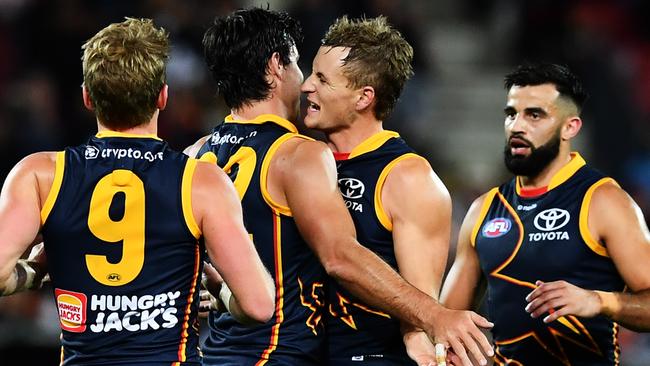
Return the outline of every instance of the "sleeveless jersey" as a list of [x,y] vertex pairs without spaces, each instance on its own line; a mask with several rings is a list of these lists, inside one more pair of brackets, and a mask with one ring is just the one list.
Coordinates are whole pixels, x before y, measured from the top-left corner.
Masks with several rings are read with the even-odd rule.
[[55,179],[42,211],[44,242],[62,330],[62,365],[200,365],[197,324],[199,274],[202,268],[200,255],[203,251],[198,241],[200,232],[191,212],[191,178],[197,161],[170,149],[165,142],[153,136],[130,135],[114,132],[100,132],[84,145],[68,148],[57,155]]
[[[395,164],[407,158],[419,157],[413,151],[397,133],[390,131],[382,131],[366,140],[354,149],[346,159],[337,161],[339,188],[355,224],[358,241],[381,257],[394,269],[398,270],[392,234],[392,224],[381,206],[381,191],[386,178]],[[342,287],[335,280],[330,280],[328,284],[329,310],[327,320],[329,359],[329,365],[361,365],[365,364],[380,365],[416,365],[407,356],[400,331],[400,322],[387,314],[364,303]]]
[[480,217],[471,236],[478,255],[481,269],[488,282],[487,306],[489,319],[496,324],[492,330],[496,346],[495,364],[538,365],[604,365],[619,365],[618,325],[603,316],[587,319],[574,316],[563,317],[547,325],[541,318],[534,319],[525,311],[527,294],[534,289],[537,279],[545,282],[564,280],[584,289],[610,291],[623,291],[624,284],[608,254],[605,246],[594,239],[589,232],[587,224],[588,210],[592,194],[597,187],[613,180],[590,168],[578,153],[572,153],[572,160],[553,177],[546,192],[533,197],[522,195],[517,178],[489,192],[482,207]]
[[289,208],[279,205],[272,201],[266,185],[267,174],[271,159],[282,143],[291,138],[301,137],[292,123],[275,115],[266,114],[249,121],[236,121],[230,116],[226,117],[225,123],[217,126],[198,154],[204,160],[213,160],[232,178],[242,201],[244,223],[264,264],[276,281],[276,310],[273,318],[265,324],[254,326],[242,326],[228,313],[210,313],[208,321],[210,329],[209,335],[203,347],[204,365],[235,365],[240,366],[263,365],[320,365],[324,356],[323,326],[321,320],[325,297],[323,287],[325,272],[319,261],[299,233]]

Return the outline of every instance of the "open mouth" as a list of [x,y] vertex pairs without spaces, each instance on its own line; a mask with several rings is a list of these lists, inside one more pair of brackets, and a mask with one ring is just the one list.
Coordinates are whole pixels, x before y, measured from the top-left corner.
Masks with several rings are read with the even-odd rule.
[[320,105],[317,104],[313,102],[308,100],[308,111],[313,112],[320,111]]
[[526,141],[523,139],[515,137],[511,137],[509,141],[509,145],[511,150],[511,154],[514,155],[524,155],[530,151],[530,144]]

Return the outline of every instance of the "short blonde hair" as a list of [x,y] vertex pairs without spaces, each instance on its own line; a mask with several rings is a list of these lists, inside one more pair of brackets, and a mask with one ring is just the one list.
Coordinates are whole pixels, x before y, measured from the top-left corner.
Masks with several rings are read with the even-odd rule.
[[165,83],[165,69],[169,51],[168,33],[162,28],[156,28],[151,19],[140,19],[126,18],[124,22],[111,24],[97,33],[82,46],[83,52],[82,62],[84,83],[92,101],[97,118],[106,127],[119,130],[131,128],[148,122],[156,109],[158,96]]
[[329,28],[322,41],[322,46],[329,47],[340,47],[351,48],[348,56],[344,59],[343,73],[353,88],[360,88],[364,86],[371,86],[375,89],[376,103],[374,110],[375,116],[380,120],[386,119],[390,114],[401,93],[406,82],[413,74],[412,66],[413,50],[411,46],[396,29],[390,25],[385,17],[352,19],[344,16],[335,21]]

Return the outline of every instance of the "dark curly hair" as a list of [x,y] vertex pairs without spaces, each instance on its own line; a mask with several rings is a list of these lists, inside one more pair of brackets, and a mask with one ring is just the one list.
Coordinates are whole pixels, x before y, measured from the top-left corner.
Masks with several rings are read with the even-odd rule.
[[216,18],[212,26],[205,32],[203,40],[204,56],[207,64],[216,83],[218,93],[222,95],[228,108],[235,109],[268,98],[272,86],[266,79],[268,62],[274,53],[278,51],[282,63],[287,66],[290,62],[291,48],[302,41],[302,30],[298,22],[290,17],[287,13],[260,8],[239,9],[228,16]]
[[505,76],[504,84],[507,91],[513,86],[533,86],[550,83],[554,84],[561,96],[569,99],[574,103],[577,108],[578,112],[580,112],[588,96],[581,83],[577,77],[565,66],[550,63],[525,63],[520,65],[513,71]]

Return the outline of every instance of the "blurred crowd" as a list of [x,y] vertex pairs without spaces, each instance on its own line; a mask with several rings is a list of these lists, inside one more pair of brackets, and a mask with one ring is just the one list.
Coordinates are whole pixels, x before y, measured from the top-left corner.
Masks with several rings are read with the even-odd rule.
[[[471,24],[473,28],[488,35],[487,49],[496,50],[475,62],[488,68],[498,64],[504,71],[524,60],[543,60],[566,64],[582,78],[590,95],[583,116],[591,131],[588,142],[590,163],[617,179],[639,204],[648,219],[650,215],[650,27],[650,2],[639,0],[528,0],[400,1],[380,0],[286,0],[269,2],[272,9],[284,9],[301,21],[306,38],[300,47],[302,71],[307,75],[321,36],[334,19],[344,14],[354,17],[385,15],[415,48],[415,74],[387,127],[397,129],[426,156],[448,184],[455,203],[455,216],[461,218],[472,199],[498,181],[474,182],[470,185],[453,185],[463,173],[463,168],[437,156],[446,146],[436,146],[422,137],[422,128],[429,128],[437,122],[428,120],[429,98],[435,98],[436,81],[444,71],[438,67],[436,56],[445,53],[446,49],[432,49],[428,41],[440,22],[452,27],[456,23]],[[167,109],[160,117],[159,135],[177,149],[182,149],[204,134],[228,112],[216,95],[202,57],[201,44],[202,34],[215,16],[242,7],[268,4],[236,0],[132,0],[55,0],[0,0],[0,157],[0,183],[11,167],[27,154],[42,150],[60,150],[65,146],[83,143],[96,129],[95,117],[84,109],[81,99],[81,45],[99,29],[126,16],[152,18],[171,33],[172,52],[168,69],[170,97]],[[51,294],[49,289],[40,293],[25,294],[0,299],[0,365],[20,357],[24,364],[54,364],[58,358],[58,322]],[[622,332],[623,365],[650,365],[650,337],[629,332]],[[502,85],[496,84],[493,93],[505,95]],[[495,119],[490,126],[501,129],[501,122]],[[490,168],[501,173],[504,167],[496,166]]]

